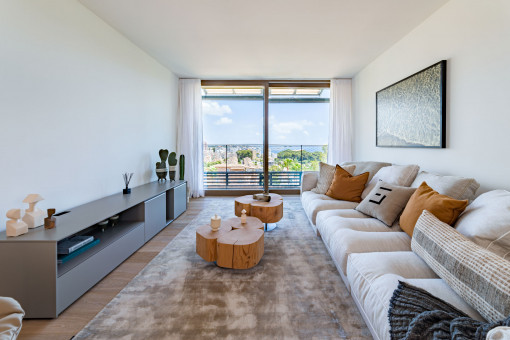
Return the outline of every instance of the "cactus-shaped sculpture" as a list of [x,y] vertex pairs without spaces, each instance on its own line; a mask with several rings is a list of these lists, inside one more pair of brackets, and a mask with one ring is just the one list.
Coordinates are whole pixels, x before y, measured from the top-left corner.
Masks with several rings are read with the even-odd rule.
[[158,182],[160,180],[166,180],[166,176],[168,171],[168,169],[166,166],[166,162],[169,154],[168,150],[164,149],[160,149],[159,151],[159,155],[161,159],[161,162],[157,162],[156,165],[156,173],[158,178]]
[[171,152],[168,158],[169,170],[169,177],[171,181],[175,181],[176,166],[177,164],[176,154],[175,152]]
[[179,162],[180,172],[179,176],[179,180],[184,180],[185,164],[185,157],[184,155],[180,155]]

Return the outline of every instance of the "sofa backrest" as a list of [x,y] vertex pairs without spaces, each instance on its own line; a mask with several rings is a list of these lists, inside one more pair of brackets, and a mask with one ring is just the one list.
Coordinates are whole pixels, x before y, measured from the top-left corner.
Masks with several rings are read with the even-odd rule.
[[480,185],[474,178],[466,178],[458,176],[448,176],[431,173],[422,170],[416,177],[411,186],[417,188],[425,181],[430,187],[441,194],[446,195],[459,200],[473,200]]
[[367,182],[371,182],[370,181],[373,177],[381,168],[392,165],[391,163],[372,161],[351,161],[349,162],[344,162],[340,164],[341,166],[348,165],[355,165],[356,167],[354,172],[353,175],[356,176],[366,172],[369,172],[369,177]]

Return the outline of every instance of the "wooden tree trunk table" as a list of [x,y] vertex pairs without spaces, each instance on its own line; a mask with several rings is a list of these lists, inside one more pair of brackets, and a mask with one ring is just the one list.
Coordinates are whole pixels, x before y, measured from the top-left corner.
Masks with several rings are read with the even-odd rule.
[[230,232],[232,229],[232,227],[222,224],[218,231],[212,231],[210,225],[203,225],[198,227],[196,231],[196,250],[197,254],[201,256],[205,260],[209,262],[216,261],[217,257],[217,238],[221,235]]
[[[210,262],[215,261],[218,266],[226,268],[241,269],[247,269],[252,267],[259,263],[264,253],[264,232],[260,229],[264,227],[261,221],[253,217],[249,217],[246,224],[241,224],[239,218],[234,218],[223,221],[219,231],[212,231],[209,225],[203,225],[198,227],[196,231],[196,252],[205,260]],[[235,224],[235,228],[231,227]]]
[[246,210],[246,215],[256,217],[266,224],[266,231],[267,229],[267,223],[275,223],[281,220],[283,216],[283,200],[281,196],[277,194],[270,193],[271,198],[271,202],[266,202],[255,200],[252,195],[247,195],[239,197],[235,199],[235,216],[241,216],[242,209]]

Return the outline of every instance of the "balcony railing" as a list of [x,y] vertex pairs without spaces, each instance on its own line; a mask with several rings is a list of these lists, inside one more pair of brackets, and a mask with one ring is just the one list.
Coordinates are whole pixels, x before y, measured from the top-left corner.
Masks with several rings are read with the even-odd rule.
[[[263,146],[261,144],[241,145],[204,145],[204,185],[206,189],[262,189],[264,185],[264,180],[262,157]],[[303,171],[317,171],[319,161],[326,161],[327,155],[327,147],[323,145],[277,145],[271,144],[269,148],[269,165],[268,184],[269,188],[299,188]]]
[[[264,174],[261,172],[224,172],[204,172],[204,184],[207,189],[243,189],[247,188],[254,189],[262,189],[264,186]],[[290,171],[274,172],[269,172],[268,185],[272,188],[285,188],[298,187],[300,186],[302,173],[301,171]]]

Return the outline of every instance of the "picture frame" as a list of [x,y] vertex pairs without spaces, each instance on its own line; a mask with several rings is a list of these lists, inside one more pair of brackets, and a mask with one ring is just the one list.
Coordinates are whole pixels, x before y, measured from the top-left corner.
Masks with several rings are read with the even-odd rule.
[[376,92],[376,147],[430,148],[446,148],[446,77],[447,61],[443,60]]

